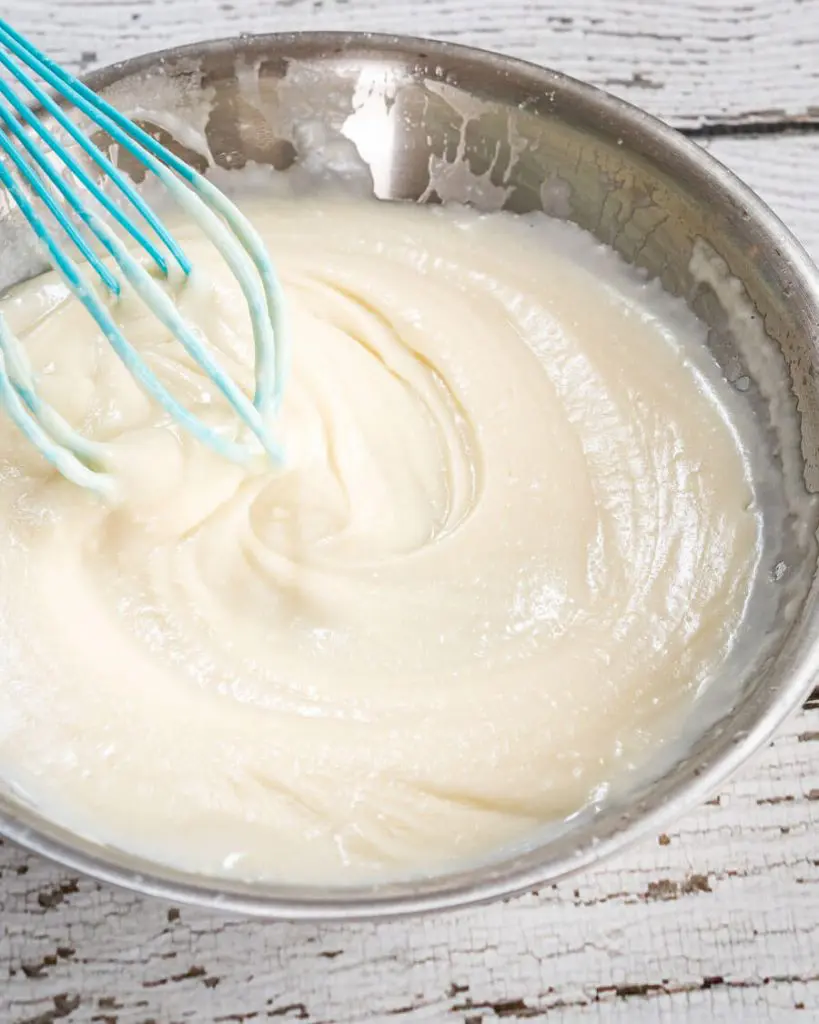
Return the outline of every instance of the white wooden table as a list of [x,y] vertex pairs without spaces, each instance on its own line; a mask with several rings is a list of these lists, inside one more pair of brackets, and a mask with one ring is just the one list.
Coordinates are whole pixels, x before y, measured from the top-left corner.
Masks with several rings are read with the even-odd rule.
[[[204,1024],[299,1020],[321,1024],[467,1023],[540,1019],[585,1022],[718,1022],[819,1021],[819,693],[811,702],[721,794],[656,838],[564,885],[491,907],[411,921],[353,926],[260,925],[176,908],[96,885],[8,846],[0,847],[0,1024]],[[819,0],[561,0],[92,0],[6,0],[1,13],[68,66],[81,69],[172,44],[247,31],[335,28],[413,32],[505,51],[553,66],[620,94],[696,137],[758,190],[819,259]]]

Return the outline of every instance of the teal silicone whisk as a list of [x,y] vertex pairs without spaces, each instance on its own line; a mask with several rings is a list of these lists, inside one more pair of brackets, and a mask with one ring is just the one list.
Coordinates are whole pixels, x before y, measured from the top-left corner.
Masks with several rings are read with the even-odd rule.
[[[51,61],[0,18],[0,89],[0,181],[42,244],[51,265],[94,320],[135,379],[183,428],[226,458],[244,463],[258,449],[252,444],[226,438],[179,403],[155,375],[115,323],[109,308],[127,282],[204,370],[274,462],[281,461],[281,449],[272,436],[270,422],[280,403],[287,356],[282,290],[271,261],[259,236],[238,209],[210,182],[70,74]],[[177,204],[194,218],[223,257],[239,283],[249,307],[255,347],[255,392],[251,399],[222,369],[198,331],[186,320],[164,288],[130,251],[121,235],[128,235],[147,255],[162,279],[173,273],[191,274],[191,262],[131,182],[68,115],[65,103],[79,111],[160,180]],[[23,348],[0,315],[0,403],[18,428],[67,479],[101,493],[112,494],[116,483],[107,471],[104,446],[80,435],[39,394]],[[87,155],[103,182],[107,178],[121,198],[116,204],[77,158],[77,150]],[[77,146],[69,149],[31,107],[33,101]],[[100,259],[100,249],[112,258]]]

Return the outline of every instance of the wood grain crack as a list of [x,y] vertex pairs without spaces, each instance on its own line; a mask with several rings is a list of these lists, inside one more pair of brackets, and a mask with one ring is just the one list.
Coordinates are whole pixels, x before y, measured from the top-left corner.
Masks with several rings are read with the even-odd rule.
[[69,1017],[81,1005],[81,997],[77,995],[70,995],[63,993],[53,997],[53,1007],[35,1016],[19,1021],[18,1024],[55,1024],[56,1021]]
[[731,137],[755,138],[773,135],[811,135],[819,133],[819,117],[810,114],[798,115],[788,115],[783,112],[779,116],[772,118],[756,118],[749,116],[747,120],[737,121],[714,121],[708,120],[701,124],[691,127],[680,127],[681,133],[692,139],[709,139]]

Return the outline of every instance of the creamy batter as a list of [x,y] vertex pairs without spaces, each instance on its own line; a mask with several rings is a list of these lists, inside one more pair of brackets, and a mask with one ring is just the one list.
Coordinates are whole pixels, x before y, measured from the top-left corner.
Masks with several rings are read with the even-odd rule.
[[[0,304],[39,373],[42,392],[72,424],[107,444],[125,497],[113,507],[63,480],[0,420],[0,776],[17,794],[84,835],[187,870],[256,879],[342,884],[453,868],[532,838],[542,825],[569,816],[639,770],[674,735],[674,725],[724,660],[740,626],[758,557],[760,527],[745,459],[723,405],[723,387],[689,357],[702,343],[701,327],[623,269],[616,257],[568,225],[458,210],[356,202],[293,201],[246,206],[279,266],[290,304],[295,359],[277,432],[287,448],[286,468],[236,467],[180,433],[140,391],[81,309],[52,275],[28,282]],[[198,275],[178,292],[179,307],[205,332],[232,373],[250,389],[250,337],[244,300],[229,273],[191,224],[176,231]],[[115,306],[119,321],[156,370],[198,414],[233,429],[221,399],[136,299]]]

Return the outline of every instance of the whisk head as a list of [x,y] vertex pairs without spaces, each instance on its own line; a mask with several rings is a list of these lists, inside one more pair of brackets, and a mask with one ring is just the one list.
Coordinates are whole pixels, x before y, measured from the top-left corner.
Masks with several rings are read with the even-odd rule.
[[[52,266],[89,313],[135,379],[187,431],[226,458],[242,462],[258,450],[258,446],[226,437],[182,405],[157,377],[117,325],[108,306],[127,283],[136,292],[216,386],[271,460],[281,462],[282,453],[271,432],[271,420],[280,405],[289,352],[281,286],[261,239],[241,212],[209,181],[69,73],[55,64],[0,18],[0,106],[0,181],[41,243]],[[225,371],[199,332],[183,316],[155,276],[190,275],[192,267],[186,255],[134,185],[66,111],[66,103],[86,117],[163,184],[174,201],[196,221],[234,273],[247,302],[253,334],[255,389],[251,399]],[[116,483],[106,470],[105,447],[80,435],[39,395],[23,349],[0,314],[0,402],[19,429],[63,475],[82,486],[112,494]],[[131,253],[123,235],[150,257],[154,275]],[[68,145],[31,108],[36,103],[70,141]],[[91,174],[78,156],[87,158]]]

